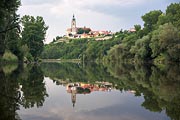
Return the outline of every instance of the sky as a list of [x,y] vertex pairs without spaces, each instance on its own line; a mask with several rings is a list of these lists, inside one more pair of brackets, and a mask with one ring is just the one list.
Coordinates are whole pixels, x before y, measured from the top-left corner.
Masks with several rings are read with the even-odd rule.
[[89,27],[93,30],[106,30],[114,32],[119,31],[122,29],[127,30],[131,28],[136,24],[139,24],[143,26],[143,22],[141,18],[141,16],[152,10],[162,10],[164,13],[167,7],[167,6],[171,4],[171,3],[180,2],[180,0],[21,0],[21,6],[18,11],[18,12],[22,18],[23,15],[42,16],[43,17],[45,22],[49,27],[48,31],[47,32],[45,43],[49,43],[50,42],[57,36],[62,36],[66,34],[66,29],[70,27],[73,14],[75,15],[77,27],[85,27],[83,26]]

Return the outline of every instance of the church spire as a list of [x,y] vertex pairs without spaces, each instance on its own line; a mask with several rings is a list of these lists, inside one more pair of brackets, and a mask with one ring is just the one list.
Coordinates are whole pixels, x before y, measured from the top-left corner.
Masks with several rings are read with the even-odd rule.
[[73,13],[73,18],[71,24],[71,31],[73,35],[77,33],[76,22],[76,20]]
[[75,20],[75,17],[73,13],[73,19],[71,20]]

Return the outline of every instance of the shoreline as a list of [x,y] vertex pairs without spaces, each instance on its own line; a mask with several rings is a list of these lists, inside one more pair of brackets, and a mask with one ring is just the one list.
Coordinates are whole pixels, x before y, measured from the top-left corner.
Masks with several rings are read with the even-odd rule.
[[41,62],[68,62],[77,63],[81,63],[81,59],[41,59]]

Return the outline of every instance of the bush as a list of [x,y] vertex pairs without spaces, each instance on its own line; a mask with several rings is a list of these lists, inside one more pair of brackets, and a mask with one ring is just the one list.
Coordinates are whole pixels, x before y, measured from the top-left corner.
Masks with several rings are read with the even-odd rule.
[[9,51],[6,51],[2,58],[2,61],[9,62],[17,62],[18,60],[18,58],[13,54]]

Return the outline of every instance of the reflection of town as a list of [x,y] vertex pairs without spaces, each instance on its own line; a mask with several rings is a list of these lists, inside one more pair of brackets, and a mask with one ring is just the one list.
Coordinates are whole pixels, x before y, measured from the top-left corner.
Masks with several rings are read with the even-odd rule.
[[77,83],[71,83],[67,84],[66,89],[68,94],[69,93],[71,94],[71,98],[73,106],[74,108],[76,101],[76,94],[90,94],[91,92],[98,91],[111,91],[112,87],[112,83],[106,82],[96,82],[95,84],[91,84],[85,83],[75,82]]

